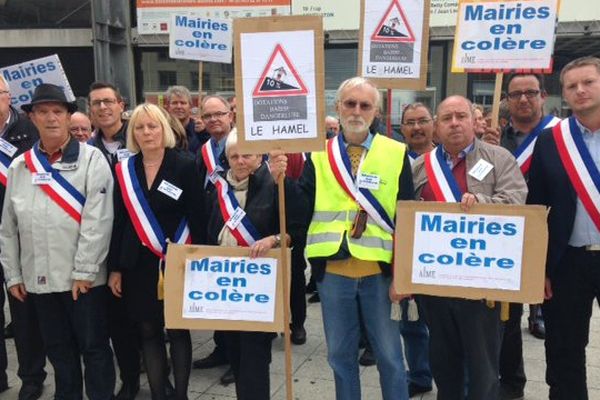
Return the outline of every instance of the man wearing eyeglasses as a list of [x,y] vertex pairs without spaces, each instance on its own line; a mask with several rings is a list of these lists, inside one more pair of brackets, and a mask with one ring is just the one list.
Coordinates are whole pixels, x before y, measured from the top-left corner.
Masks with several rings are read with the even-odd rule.
[[[545,128],[549,128],[557,124],[561,120],[551,115],[544,116],[543,110],[546,94],[542,75],[521,73],[510,75],[507,79],[507,103],[510,116],[510,120],[500,135],[500,130],[488,128],[483,140],[493,144],[499,144],[514,154],[525,178],[527,179],[533,149],[538,137]],[[521,328],[521,319],[523,312],[523,304],[513,303],[510,306],[509,318],[505,323],[500,359],[501,400],[508,400],[519,399],[523,397],[526,380],[523,357],[523,346]],[[529,330],[533,336],[544,340],[545,334],[545,328],[540,305],[530,305]]]
[[91,122],[87,115],[81,112],[75,112],[71,115],[71,119],[69,129],[70,134],[76,139],[81,142],[88,142],[91,136],[92,130]]
[[[230,168],[225,155],[225,143],[232,128],[232,113],[230,110],[230,105],[226,99],[217,95],[208,95],[203,98],[201,104],[201,117],[211,138],[202,146],[207,146],[207,151],[212,152],[216,171],[225,171]],[[206,369],[229,364],[224,336],[222,331],[215,331],[213,337],[215,344],[214,350],[207,356],[193,362],[193,367],[197,369]],[[204,158],[201,151],[199,151],[198,160],[201,182],[207,192],[211,192],[216,188],[211,180],[208,170],[212,168],[207,165],[208,160]],[[233,372],[230,367],[221,378],[222,384],[228,384],[234,381]]]
[[[23,302],[17,301],[13,296],[8,296],[18,362],[19,366],[17,373],[22,382],[18,397],[19,400],[37,400],[42,394],[44,381],[47,375],[44,370],[46,355],[43,345],[37,314],[32,301],[28,298]],[[39,137],[37,129],[30,120],[18,112],[11,104],[10,88],[4,78],[0,74],[0,140],[3,144],[0,148],[0,158],[6,169],[12,160],[32,147]],[[0,362],[0,393],[9,388],[6,373],[7,363],[4,336],[4,301],[5,297],[4,288],[0,288]],[[4,202],[6,187],[6,179],[0,182],[0,207]],[[0,283],[4,283],[4,273],[0,265]]]
[[401,131],[404,137],[409,150],[408,154],[411,164],[422,154],[433,150],[434,146],[433,140],[434,128],[434,124],[432,114],[428,107],[424,103],[416,102],[408,105],[404,108],[401,121]]
[[299,185],[307,202],[310,219],[308,230],[306,251],[320,295],[329,364],[334,373],[337,400],[358,400],[361,396],[358,361],[360,322],[362,318],[377,361],[383,399],[409,399],[398,322],[390,319],[391,303],[401,300],[393,290],[391,275],[395,207],[398,199],[411,199],[413,188],[406,146],[370,129],[380,102],[380,93],[372,82],[359,76],[344,81],[336,93],[336,107],[343,129],[338,135],[328,140],[327,151],[314,153],[307,159]]
[[[130,154],[126,147],[126,138],[127,122],[122,120],[121,116],[125,106],[121,95],[116,87],[110,83],[96,82],[91,85],[88,97],[91,119],[96,129],[95,135],[87,143],[98,148],[109,163],[114,177],[115,171],[115,165],[120,161],[127,158]],[[140,383],[140,360],[139,342],[137,338],[137,331],[127,312],[122,299],[115,297],[109,289],[109,321],[110,336],[119,369],[119,376],[122,384],[114,400],[133,400],[139,391]]]

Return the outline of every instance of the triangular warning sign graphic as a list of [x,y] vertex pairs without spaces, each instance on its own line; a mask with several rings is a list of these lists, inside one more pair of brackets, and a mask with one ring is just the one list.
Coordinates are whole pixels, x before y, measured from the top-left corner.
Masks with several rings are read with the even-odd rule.
[[400,5],[399,0],[393,0],[377,26],[371,37],[371,40],[377,42],[403,42],[410,43],[415,42],[415,37],[402,8]]
[[265,68],[253,92],[253,97],[285,96],[302,95],[307,95],[308,91],[304,83],[281,45],[277,44],[267,63]]

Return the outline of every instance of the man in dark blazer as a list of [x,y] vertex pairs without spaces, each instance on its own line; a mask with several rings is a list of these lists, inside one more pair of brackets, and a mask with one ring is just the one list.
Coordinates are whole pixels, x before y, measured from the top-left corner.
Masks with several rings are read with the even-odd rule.
[[550,400],[588,400],[586,376],[585,351],[588,342],[593,300],[600,290],[600,199],[598,186],[600,161],[600,58],[584,57],[571,62],[564,67],[560,77],[563,88],[563,96],[574,114],[540,136],[536,144],[529,173],[529,190],[528,203],[550,206],[548,221],[549,241],[546,267],[545,298],[543,309],[546,325],[546,380],[550,388]]

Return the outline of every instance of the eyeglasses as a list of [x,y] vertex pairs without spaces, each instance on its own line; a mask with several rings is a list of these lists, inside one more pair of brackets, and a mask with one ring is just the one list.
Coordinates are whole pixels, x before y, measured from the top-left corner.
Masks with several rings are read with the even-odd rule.
[[105,98],[107,99],[100,99],[91,101],[90,104],[92,107],[99,108],[104,102],[104,105],[108,107],[116,104],[119,101],[116,99],[111,99]]
[[211,118],[219,119],[229,114],[229,112],[219,111],[218,112],[210,113],[205,114],[201,115],[202,120],[203,120],[207,121],[213,119]]
[[535,97],[540,94],[540,90],[528,90],[524,91],[517,91],[509,92],[507,95],[510,100],[520,100],[524,94],[527,99],[531,99]]
[[369,111],[373,109],[373,104],[372,104],[368,102],[361,102],[354,100],[346,100],[342,102],[342,106],[346,109],[350,110],[354,110],[358,104],[361,111]]
[[432,121],[431,119],[423,118],[422,119],[414,120],[408,120],[402,124],[404,125],[411,128],[417,126],[424,126],[428,124]]
[[91,129],[90,129],[86,127],[72,127],[68,130],[72,133],[76,133],[80,131],[85,132],[91,132]]

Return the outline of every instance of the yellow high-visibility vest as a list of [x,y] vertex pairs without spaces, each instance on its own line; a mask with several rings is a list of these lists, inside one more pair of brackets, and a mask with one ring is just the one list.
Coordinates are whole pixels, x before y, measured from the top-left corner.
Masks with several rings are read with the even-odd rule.
[[[337,253],[345,235],[351,256],[361,260],[391,262],[393,249],[392,235],[380,227],[372,218],[368,217],[366,228],[360,239],[354,239],[347,233],[351,231],[354,219],[360,207],[340,186],[334,175],[326,152],[315,152],[311,157],[315,170],[315,202],[313,216],[308,230],[306,252],[308,258],[332,256]],[[396,204],[399,187],[399,180],[407,146],[377,133],[361,166],[361,173],[379,176],[379,189],[370,191],[393,221],[395,217]]]

